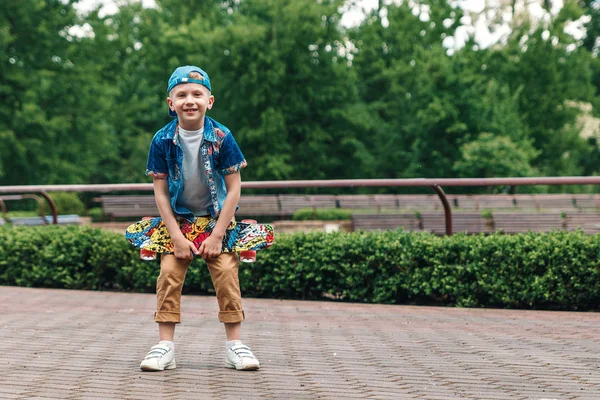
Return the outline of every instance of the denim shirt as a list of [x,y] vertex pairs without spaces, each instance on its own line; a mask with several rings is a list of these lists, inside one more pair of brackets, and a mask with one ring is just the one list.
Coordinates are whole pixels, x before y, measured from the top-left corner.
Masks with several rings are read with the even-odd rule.
[[[224,176],[234,173],[247,166],[247,163],[233,136],[228,128],[214,120],[205,116],[204,129],[204,139],[200,148],[200,156],[207,175],[210,196],[212,205],[207,209],[207,214],[215,218],[219,216],[227,193]],[[184,179],[182,171],[183,159],[183,150],[179,142],[178,127],[178,120],[174,119],[155,134],[150,145],[146,170],[146,175],[160,179],[168,179],[168,183],[171,206],[176,217],[181,217],[190,220],[196,217],[190,210],[176,203],[183,192],[184,184]]]

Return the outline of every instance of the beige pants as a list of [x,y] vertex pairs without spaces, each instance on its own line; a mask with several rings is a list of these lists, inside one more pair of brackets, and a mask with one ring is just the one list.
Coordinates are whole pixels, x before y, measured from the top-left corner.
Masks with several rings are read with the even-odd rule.
[[[241,302],[241,295],[238,276],[239,258],[236,252],[222,253],[217,257],[206,260],[215,290],[219,308],[219,322],[230,323],[240,322],[244,320],[244,313]],[[192,260],[179,259],[171,254],[162,254],[161,259],[160,274],[157,280],[157,309],[155,316],[155,322],[163,322],[180,323],[180,306],[182,290],[187,270]]]

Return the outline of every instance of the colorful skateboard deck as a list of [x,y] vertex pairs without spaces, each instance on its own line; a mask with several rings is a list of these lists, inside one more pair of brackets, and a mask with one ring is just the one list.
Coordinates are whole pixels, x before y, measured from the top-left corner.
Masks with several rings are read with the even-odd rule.
[[[227,228],[223,240],[223,252],[236,252],[250,250],[259,250],[272,246],[274,239],[274,231],[272,226],[267,224],[250,224],[236,221],[232,221]],[[159,253],[174,253],[174,246],[167,229],[160,217],[138,221],[126,228],[125,236],[129,243],[139,248]],[[205,217],[198,217],[193,223],[183,219],[179,221],[180,228],[186,238],[191,241],[199,248],[203,241],[209,237],[216,224],[216,219]]]

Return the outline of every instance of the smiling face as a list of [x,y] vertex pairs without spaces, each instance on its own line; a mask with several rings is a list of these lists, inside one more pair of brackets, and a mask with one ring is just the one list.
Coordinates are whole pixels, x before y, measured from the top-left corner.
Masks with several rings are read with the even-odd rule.
[[212,108],[214,102],[214,98],[205,86],[195,83],[186,83],[177,85],[173,88],[167,100],[171,110],[176,112],[180,126],[184,129],[189,130],[197,130],[203,127],[204,123],[204,118],[206,111]]

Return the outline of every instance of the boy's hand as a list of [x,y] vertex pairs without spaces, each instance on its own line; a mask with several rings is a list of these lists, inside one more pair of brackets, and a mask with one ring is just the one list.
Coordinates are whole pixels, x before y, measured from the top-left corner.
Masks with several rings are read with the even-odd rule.
[[216,257],[220,255],[222,251],[222,239],[217,236],[210,235],[207,239],[203,241],[198,250],[203,259],[211,258]]
[[194,255],[200,254],[199,250],[197,249],[193,242],[190,241],[183,236],[177,240],[173,239],[174,249],[174,254],[176,258],[183,259],[193,259]]

